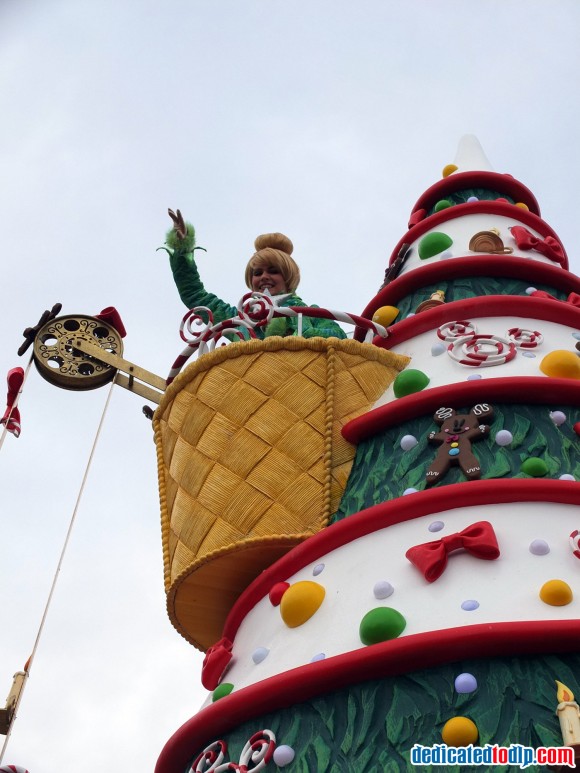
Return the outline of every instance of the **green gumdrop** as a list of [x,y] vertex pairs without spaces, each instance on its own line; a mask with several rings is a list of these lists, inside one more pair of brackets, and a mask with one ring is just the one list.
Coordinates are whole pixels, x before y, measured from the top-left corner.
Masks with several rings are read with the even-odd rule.
[[368,612],[363,618],[360,624],[359,633],[360,638],[363,644],[370,645],[396,638],[402,633],[406,626],[406,619],[396,610],[389,607],[379,607]]
[[452,206],[452,203],[448,200],[444,199],[437,202],[434,207],[434,211],[437,212],[441,211],[448,208]]
[[394,393],[397,398],[418,392],[424,389],[429,383],[430,379],[426,374],[419,370],[413,369],[403,371],[396,376],[393,386]]
[[223,683],[217,686],[212,694],[212,701],[214,702],[230,694],[234,690],[234,685],[230,683]]
[[423,260],[430,258],[442,252],[453,244],[453,240],[446,234],[441,232],[432,232],[421,239],[419,243],[419,257]]
[[533,477],[540,477],[545,476],[548,472],[548,468],[545,462],[541,458],[535,457],[530,457],[523,462],[521,466],[521,471]]

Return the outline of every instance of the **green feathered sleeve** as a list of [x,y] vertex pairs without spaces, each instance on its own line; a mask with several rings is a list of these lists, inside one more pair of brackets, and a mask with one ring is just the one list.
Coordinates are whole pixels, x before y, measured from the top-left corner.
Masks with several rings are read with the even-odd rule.
[[180,239],[175,230],[171,229],[167,234],[166,239],[167,251],[170,258],[170,265],[175,283],[181,299],[189,310],[197,306],[207,306],[212,312],[216,323],[237,315],[237,309],[206,290],[200,278],[197,266],[194,259],[195,239],[195,230],[191,224],[187,223],[187,234],[184,239]]

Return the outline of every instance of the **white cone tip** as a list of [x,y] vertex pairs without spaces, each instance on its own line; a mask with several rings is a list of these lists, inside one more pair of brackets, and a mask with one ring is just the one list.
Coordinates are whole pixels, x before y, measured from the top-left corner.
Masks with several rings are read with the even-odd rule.
[[457,168],[458,173],[469,171],[488,171],[493,172],[494,170],[491,164],[487,158],[479,141],[475,135],[465,135],[460,139],[454,163]]

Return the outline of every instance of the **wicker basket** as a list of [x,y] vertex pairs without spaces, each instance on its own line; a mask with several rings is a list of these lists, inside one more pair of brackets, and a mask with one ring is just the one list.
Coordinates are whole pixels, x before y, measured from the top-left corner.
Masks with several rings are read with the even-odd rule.
[[165,580],[169,617],[179,632],[198,648],[205,649],[219,639],[227,613],[244,588],[262,571],[298,543],[323,528],[337,508],[349,474],[355,450],[340,434],[344,424],[370,407],[408,362],[406,357],[351,340],[288,337],[234,343],[198,358],[169,386],[154,417],[160,493]]

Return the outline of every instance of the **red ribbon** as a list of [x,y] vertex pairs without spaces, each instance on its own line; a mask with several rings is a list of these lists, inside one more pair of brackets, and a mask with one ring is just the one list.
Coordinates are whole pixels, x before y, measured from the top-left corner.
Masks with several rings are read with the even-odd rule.
[[222,676],[227,666],[232,658],[232,653],[233,643],[228,639],[224,637],[209,648],[206,652],[202,668],[202,673],[201,680],[204,687],[209,690],[213,690],[217,687]]
[[539,252],[554,262],[564,266],[565,262],[565,257],[562,245],[553,236],[547,236],[544,240],[535,236],[523,226],[514,226],[510,228],[512,236],[516,242],[518,249],[525,250],[534,250]]
[[459,549],[463,549],[475,557],[486,560],[492,560],[498,558],[500,554],[496,536],[492,525],[486,521],[480,521],[457,533],[442,538],[442,539],[412,547],[406,552],[407,559],[420,570],[428,582],[433,582],[441,576],[447,566],[448,554]]

